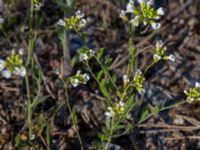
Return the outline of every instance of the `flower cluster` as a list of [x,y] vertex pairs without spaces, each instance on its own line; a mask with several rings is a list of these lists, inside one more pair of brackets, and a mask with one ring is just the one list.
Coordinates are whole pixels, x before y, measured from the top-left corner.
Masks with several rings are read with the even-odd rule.
[[121,102],[117,103],[112,107],[108,107],[108,111],[106,113],[105,111],[105,116],[110,117],[114,117],[112,116],[124,114],[125,103],[123,101],[119,101]]
[[[126,10],[122,10],[120,14],[120,16],[123,20],[127,21],[132,25],[135,27],[139,26],[140,23],[142,23],[145,25],[151,25],[152,28],[156,30],[160,28],[161,24],[156,21],[159,19],[164,15],[164,11],[162,7],[156,10],[153,8],[153,4],[152,0],[137,0],[137,2],[132,1],[134,0],[129,0],[129,2],[126,7]],[[131,18],[128,17],[127,14],[131,14]]]
[[156,42],[156,54],[153,55],[153,58],[155,62],[156,62],[162,59],[165,60],[171,60],[173,63],[175,60],[175,56],[171,54],[172,55],[166,56],[165,54],[167,50],[167,49],[164,45],[164,43],[160,40]]
[[80,49],[79,52],[79,60],[82,61],[86,61],[93,57],[95,54],[93,50],[91,49],[86,48],[88,47],[84,47]]
[[136,89],[139,93],[143,93],[144,89],[143,88],[143,83],[145,79],[141,71],[139,70],[137,70],[133,79],[133,82]]
[[67,29],[71,29],[75,31],[79,31],[81,29],[86,26],[87,21],[82,17],[84,17],[84,13],[80,13],[82,12],[79,10],[77,12],[76,10],[75,16],[71,16],[71,17],[63,19],[60,19],[57,23],[57,24],[66,28]]
[[80,84],[85,84],[89,81],[90,77],[87,73],[81,74],[80,70],[79,72],[78,70],[77,72],[74,76],[70,77],[70,79],[69,80],[73,87],[76,87]]
[[185,93],[187,97],[187,101],[190,103],[194,102],[195,101],[200,101],[200,84],[197,82],[196,81],[195,86],[196,87],[190,88],[189,89],[184,91],[184,93]]
[[7,57],[5,61],[1,59],[0,60],[0,69],[2,76],[8,79],[9,78],[13,75],[17,75],[23,77],[26,75],[26,70],[23,64],[23,61],[21,55],[23,55],[23,50],[21,49],[20,48],[19,53],[17,53],[13,50],[11,55]]

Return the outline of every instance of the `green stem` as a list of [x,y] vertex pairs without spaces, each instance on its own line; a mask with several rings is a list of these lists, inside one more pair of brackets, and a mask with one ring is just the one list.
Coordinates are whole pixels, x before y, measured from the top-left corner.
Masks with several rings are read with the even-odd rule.
[[[66,83],[62,77],[62,80],[65,86],[66,96],[66,102],[68,109],[70,113],[71,119],[72,117],[73,124],[76,128],[77,127],[77,123],[74,119],[73,113],[70,105],[69,102],[68,87],[69,80],[66,81]],[[82,142],[78,129],[77,130],[77,134],[79,142],[81,146],[81,150],[84,150],[83,142]]]
[[13,47],[13,46],[9,38],[8,37],[7,33],[6,33],[3,28],[2,26],[2,31],[9,44],[12,49]]
[[[101,84],[100,83],[94,74],[91,68],[88,63],[88,62],[83,63],[86,65],[93,78],[95,79],[100,89],[101,89]],[[112,101],[109,96],[106,96],[107,100],[108,99],[110,104],[113,105]]]
[[103,70],[105,74],[106,74],[113,85],[119,94],[120,91],[116,84],[114,83],[112,77],[111,77],[109,72],[107,70],[102,64],[96,56],[94,57]]
[[[187,103],[187,101],[181,101],[181,102],[168,106],[161,108],[158,113],[172,108],[176,107],[185,103]],[[137,123],[140,124],[147,120],[155,114],[154,112],[150,114],[142,120],[141,120]]]
[[146,74],[148,70],[154,66],[154,65],[158,62],[154,61],[145,69],[144,74]]
[[[32,133],[32,111],[31,102],[30,87],[29,80],[28,71],[26,74],[25,80],[26,84],[27,100],[28,98],[27,115],[28,126],[29,134],[29,139],[31,139]],[[26,67],[27,69],[30,62],[31,55],[33,46],[31,45],[33,45],[32,30],[32,26],[33,14],[34,2],[35,1],[31,0],[30,7],[30,14],[29,18],[30,16],[29,27],[29,40],[28,51],[28,55]]]
[[106,150],[109,150],[109,146],[111,142],[113,133],[113,128],[114,122],[114,118],[112,116],[111,126],[109,135],[108,142],[106,144]]
[[129,58],[128,62],[127,73],[126,73],[129,77],[130,73],[131,73],[137,70],[137,61],[136,56],[137,50],[134,45],[134,34],[135,30],[133,26],[130,26],[130,30],[128,31],[130,31],[130,35],[129,44],[130,45],[129,50]]
[[29,139],[31,139],[32,133],[32,114],[31,99],[30,92],[30,88],[28,74],[27,72],[25,79],[26,85],[27,99],[28,99],[27,106],[27,117],[28,125],[29,135]]

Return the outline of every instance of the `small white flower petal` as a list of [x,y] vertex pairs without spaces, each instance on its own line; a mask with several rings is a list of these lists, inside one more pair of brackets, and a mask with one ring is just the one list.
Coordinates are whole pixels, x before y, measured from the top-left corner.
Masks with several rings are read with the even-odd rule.
[[131,2],[129,2],[126,7],[126,11],[124,12],[131,13],[133,12],[133,3]]
[[175,58],[176,59],[174,55],[170,54],[172,55],[167,56],[169,57],[167,58],[173,62],[175,62]]
[[57,22],[57,25],[64,26],[66,26],[66,22],[62,19],[58,19],[60,20]]
[[84,53],[81,53],[79,57],[80,61],[86,61],[88,59],[88,55]]
[[24,53],[24,49],[22,48],[20,48],[18,52],[19,52],[19,55],[23,55]]
[[21,71],[19,67],[15,67],[13,73],[15,75],[20,75],[20,71]]
[[119,104],[121,107],[124,107],[125,103],[122,101],[120,101]]
[[200,88],[200,83],[199,82],[195,82],[195,86],[196,88]]
[[84,13],[83,13],[79,10],[77,10],[75,14],[78,19],[80,19],[84,17]]
[[158,10],[157,8],[157,15],[162,15],[160,16],[164,15],[164,10],[161,6]]
[[157,54],[155,54],[154,53],[153,58],[155,61],[159,61],[161,58],[162,57]]
[[0,71],[1,71],[5,68],[5,64],[6,64],[4,60],[0,59]]
[[126,74],[124,74],[123,77],[123,82],[125,83],[129,83],[130,81],[130,80]]
[[81,19],[79,23],[79,27],[82,28],[86,26],[87,22],[85,19]]
[[23,77],[26,75],[26,68],[25,67],[21,67],[20,70],[20,76]]
[[137,15],[136,17],[130,20],[130,22],[133,26],[137,27],[139,24],[139,19]]
[[11,76],[11,71],[7,70],[3,70],[2,72],[2,76],[6,78],[7,79],[9,79]]
[[105,116],[108,117],[112,117],[112,113],[110,112],[105,112]]
[[158,30],[161,26],[161,24],[159,23],[154,23],[156,22],[152,23],[151,25],[154,30]]

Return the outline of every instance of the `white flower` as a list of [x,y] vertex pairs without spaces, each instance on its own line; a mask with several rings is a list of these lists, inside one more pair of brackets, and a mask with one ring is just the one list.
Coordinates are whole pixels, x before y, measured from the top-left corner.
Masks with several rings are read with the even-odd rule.
[[167,56],[167,59],[172,60],[170,61],[175,62],[175,56],[171,54],[172,55]]
[[34,4],[35,10],[38,11],[40,10],[43,5],[40,1],[38,4]]
[[162,40],[158,40],[157,42],[156,40],[156,48],[158,49],[162,47],[163,47],[164,44]]
[[36,136],[34,135],[36,134],[32,134],[30,140],[34,140]]
[[21,48],[19,50],[19,55],[23,55],[24,54],[24,50],[25,49]]
[[79,84],[79,80],[77,79],[71,79],[71,83],[73,87],[77,87]]
[[125,83],[129,83],[130,81],[130,80],[126,74],[124,74],[123,77],[123,82]]
[[84,17],[84,13],[83,13],[79,10],[77,10],[75,14],[78,19],[80,19]]
[[20,70],[20,74],[18,74],[22,77],[24,77],[26,74],[26,68],[25,67],[21,67]]
[[133,12],[134,2],[131,0],[130,0],[126,7],[126,12],[128,13],[132,13]]
[[164,15],[164,10],[161,6],[157,11],[157,15],[162,15],[160,16]]
[[0,16],[0,24],[3,24],[4,23],[4,19]]
[[13,73],[15,75],[19,75],[21,71],[19,67],[15,67]]
[[135,76],[139,76],[143,74],[142,73],[141,70],[137,69],[135,75]]
[[90,56],[94,56],[95,54],[94,50],[90,49],[89,50]]
[[81,19],[79,23],[79,27],[81,28],[86,26],[87,21],[85,19]]
[[154,23],[156,22],[152,23],[151,25],[154,30],[158,30],[161,26],[161,24],[159,23]]
[[111,107],[108,107],[108,110],[110,111],[106,112],[105,111],[105,116],[109,117],[108,118],[113,116],[115,113]]
[[154,4],[153,0],[148,0],[147,3],[147,5],[153,5]]
[[137,3],[142,3],[146,1],[142,0],[136,0],[139,2]]
[[85,53],[81,53],[79,57],[80,61],[85,61],[89,58],[87,54]]
[[139,24],[139,17],[137,15],[136,17],[130,20],[130,22],[133,26],[137,27]]
[[119,104],[121,107],[124,107],[125,103],[122,101],[120,101]]
[[11,71],[7,70],[3,70],[2,72],[2,76],[8,79],[11,77]]
[[88,80],[89,81],[90,80],[90,76],[86,73],[82,75],[82,76],[84,80],[84,84],[86,84]]
[[62,19],[58,19],[60,20],[57,22],[57,25],[64,26],[66,26],[66,22]]
[[5,67],[5,63],[6,65],[5,61],[0,59],[0,71],[2,71]]
[[155,54],[154,53],[153,58],[155,61],[159,61],[161,58],[162,57],[157,54]]
[[195,88],[200,88],[200,83],[199,82],[195,82]]
[[127,18],[126,17],[126,14],[124,10],[121,10],[119,17],[123,19]]
[[110,112],[105,112],[105,116],[109,118],[112,117],[112,113]]

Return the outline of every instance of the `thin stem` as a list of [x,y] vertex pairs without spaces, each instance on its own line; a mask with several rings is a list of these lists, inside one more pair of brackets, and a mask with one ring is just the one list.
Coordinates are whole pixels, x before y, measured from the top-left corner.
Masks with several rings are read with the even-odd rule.
[[[176,107],[185,103],[187,103],[187,101],[181,101],[181,102],[168,106],[161,108],[158,113],[159,113],[166,110]],[[137,123],[140,124],[147,120],[155,114],[154,112],[150,114],[142,120],[141,120]]]
[[114,118],[112,116],[111,126],[109,136],[108,141],[106,145],[106,150],[109,150],[109,146],[111,142],[113,133],[113,129],[114,125],[113,127],[114,123]]
[[[28,103],[27,114],[28,127],[29,133],[29,139],[31,139],[32,133],[32,113],[31,100],[30,89],[29,78],[28,73],[27,71],[25,79],[26,85],[26,89],[28,102],[26,103]],[[29,18],[30,16],[29,27],[29,40],[28,51],[28,55],[26,67],[27,68],[30,62],[31,55],[33,46],[32,29],[33,15],[34,2],[35,1],[31,0],[30,7],[30,14]]]
[[136,56],[137,50],[134,45],[134,36],[135,28],[132,26],[130,26],[130,30],[128,31],[130,31],[130,35],[129,44],[130,45],[129,50],[129,58],[128,62],[127,73],[126,73],[129,77],[130,73],[131,73],[136,70],[137,70],[137,60]]
[[30,88],[28,74],[27,72],[25,79],[26,85],[27,99],[28,99],[27,106],[27,119],[28,123],[29,135],[29,139],[31,139],[32,133],[32,112],[31,103]]
[[9,44],[12,49],[13,47],[13,46],[10,40],[11,39],[9,39],[7,34],[3,28],[2,26],[2,31],[5,37]]
[[[101,90],[101,84],[96,77],[93,72],[90,66],[89,66],[88,62],[85,62],[85,64],[87,67],[89,71],[93,77],[96,81],[98,85],[100,88]],[[106,95],[107,99],[108,99],[110,104],[113,105],[112,102],[112,101],[109,96]]]
[[145,69],[144,74],[146,74],[148,70],[154,66],[154,65],[158,62],[154,61]]
[[101,63],[97,57],[94,57],[103,70],[104,72],[108,77],[113,85],[119,94],[120,89],[119,91],[119,89],[115,83],[113,81],[112,77],[111,77],[109,72],[107,70]]
[[30,11],[29,20],[30,18],[29,23],[29,37],[28,52],[28,56],[26,64],[28,66],[32,57],[32,52],[34,43],[33,32],[33,20],[34,6],[34,0],[31,0],[30,7]]
[[[66,83],[62,77],[62,80],[65,86],[66,96],[66,102],[68,109],[70,113],[70,115],[72,119],[74,126],[77,127],[77,124],[75,120],[74,119],[72,110],[70,105],[69,102],[68,87],[68,85],[69,81],[67,79]],[[81,146],[81,150],[84,150],[84,148],[80,135],[78,130],[77,129],[77,134],[79,142]]]

